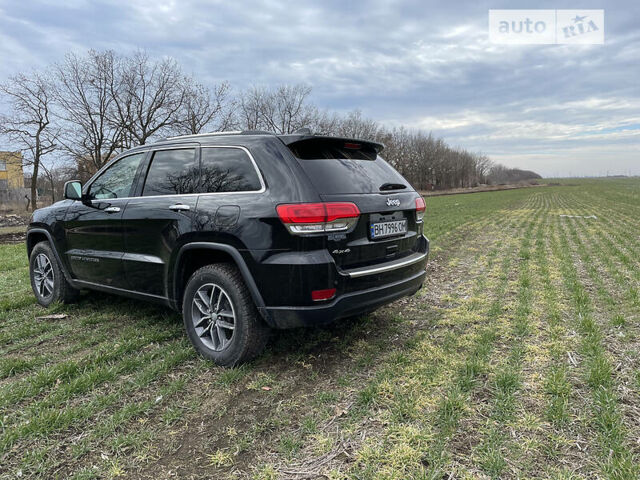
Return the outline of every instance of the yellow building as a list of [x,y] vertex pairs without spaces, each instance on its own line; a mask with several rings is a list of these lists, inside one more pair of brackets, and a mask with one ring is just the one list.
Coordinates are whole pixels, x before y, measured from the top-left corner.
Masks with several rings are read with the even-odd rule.
[[20,152],[0,152],[0,191],[4,191],[16,189],[24,187],[24,177],[22,165],[22,156]]

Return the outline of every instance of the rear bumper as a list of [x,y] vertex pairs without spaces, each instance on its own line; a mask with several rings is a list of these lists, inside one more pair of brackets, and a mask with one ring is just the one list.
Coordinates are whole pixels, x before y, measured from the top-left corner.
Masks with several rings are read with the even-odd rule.
[[428,252],[428,242],[425,238],[425,251],[417,253],[412,262],[409,256],[405,265],[399,265],[391,271],[382,270],[359,275],[350,276],[357,271],[345,272],[341,274],[343,284],[336,298],[326,303],[308,306],[267,306],[259,309],[263,317],[272,327],[281,329],[310,326],[315,326],[327,324],[337,319],[364,313],[408,295],[414,294],[423,284],[426,274],[425,268]]
[[266,315],[271,321],[273,327],[282,329],[298,327],[313,326],[328,324],[337,319],[364,313],[408,295],[412,295],[420,289],[427,272],[423,270],[409,278],[399,282],[343,295],[330,303],[321,306],[303,307],[264,307]]

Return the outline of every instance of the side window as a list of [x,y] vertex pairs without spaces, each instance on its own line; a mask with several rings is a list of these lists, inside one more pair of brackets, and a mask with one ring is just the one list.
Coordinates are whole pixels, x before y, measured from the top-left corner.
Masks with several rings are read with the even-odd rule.
[[123,158],[119,160],[102,173],[91,185],[89,189],[89,197],[93,199],[110,199],[126,197],[130,196],[132,187],[136,173],[141,161],[144,159],[145,153],[138,153]]
[[250,158],[244,150],[237,148],[203,147],[202,152],[202,193],[230,192],[257,191],[262,187],[255,167]]
[[172,150],[166,150],[156,151],[153,156],[146,178],[142,196],[163,195],[187,194],[196,192],[199,178],[199,170],[195,149],[174,149]]

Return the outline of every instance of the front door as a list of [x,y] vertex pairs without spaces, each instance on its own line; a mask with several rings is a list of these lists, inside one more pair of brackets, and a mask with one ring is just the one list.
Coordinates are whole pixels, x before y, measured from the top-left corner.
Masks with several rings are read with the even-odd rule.
[[123,157],[111,165],[86,187],[85,200],[76,202],[67,210],[64,221],[66,241],[65,255],[73,277],[79,280],[102,285],[125,288],[126,284],[122,262],[124,251],[124,240],[122,218],[133,190],[136,176],[146,153],[142,152]]

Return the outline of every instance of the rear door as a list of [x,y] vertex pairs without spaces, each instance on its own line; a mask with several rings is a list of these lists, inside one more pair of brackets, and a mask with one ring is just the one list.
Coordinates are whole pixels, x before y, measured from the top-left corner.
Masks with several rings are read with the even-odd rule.
[[199,237],[211,241],[229,244],[241,250],[246,248],[242,240],[251,239],[253,245],[268,244],[270,239],[264,236],[259,212],[263,211],[266,205],[271,206],[264,194],[266,187],[264,180],[249,150],[240,146],[203,146],[201,150],[201,170],[202,174],[201,189],[197,207],[198,211],[196,229],[205,236]]
[[169,295],[165,290],[168,267],[171,257],[185,240],[185,235],[193,231],[192,225],[197,203],[197,192],[200,180],[199,161],[199,146],[193,144],[169,148],[161,148],[151,151],[135,197],[130,200],[123,215],[125,251],[123,262],[129,289],[139,292],[164,297]]
[[362,214],[353,232],[330,235],[328,247],[338,266],[344,269],[356,268],[401,258],[414,253],[420,244],[419,239],[422,233],[422,223],[416,217],[416,200],[419,196],[407,181],[377,153],[377,144],[347,140],[319,138],[318,137],[293,143],[288,146],[318,192],[323,202],[346,201],[355,203]]

